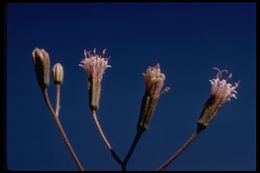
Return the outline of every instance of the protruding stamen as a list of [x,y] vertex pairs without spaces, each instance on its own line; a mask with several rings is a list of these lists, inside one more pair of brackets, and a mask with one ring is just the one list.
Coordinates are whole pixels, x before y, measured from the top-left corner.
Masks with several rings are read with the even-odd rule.
[[106,51],[106,48],[105,48],[102,53],[104,55]]
[[160,95],[165,94],[168,92],[170,91],[168,90],[172,89],[170,87],[166,87],[165,89],[164,87],[164,90],[160,92]]
[[232,73],[229,74],[226,80],[221,78],[223,72],[229,73],[228,72],[227,70],[221,70],[218,68],[214,67],[214,69],[218,71],[218,72],[215,79],[209,80],[212,86],[211,89],[211,95],[213,95],[219,99],[216,100],[220,100],[220,104],[223,104],[226,100],[230,100],[231,97],[235,97],[236,92],[236,88],[239,86],[239,82],[237,82],[233,85],[227,81],[232,78]]
[[231,80],[232,74],[232,73],[230,73],[227,79],[227,82],[230,78]]

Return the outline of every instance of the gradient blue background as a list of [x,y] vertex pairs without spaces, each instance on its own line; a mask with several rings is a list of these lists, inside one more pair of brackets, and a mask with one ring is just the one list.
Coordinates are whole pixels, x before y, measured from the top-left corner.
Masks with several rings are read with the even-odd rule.
[[[57,62],[62,63],[65,71],[65,76],[61,94],[61,120],[75,150],[86,170],[119,170],[117,163],[113,160],[96,130],[88,108],[87,75],[78,65],[83,57],[83,49],[92,50],[97,47],[98,53],[107,47],[107,55],[112,57],[109,62],[113,67],[107,70],[102,81],[102,91],[99,115],[100,122],[112,145],[121,158],[125,157],[136,131],[136,124],[138,119],[141,100],[144,92],[144,83],[142,74],[148,66],[153,66],[160,62],[162,72],[166,75],[165,86],[171,87],[170,92],[160,97],[158,104],[150,125],[150,129],[143,135],[128,165],[129,170],[154,170],[173,154],[186,140],[196,128],[196,123],[202,107],[210,93],[210,81],[216,74],[212,67],[217,67],[228,70],[233,73],[232,82],[241,80],[241,84],[238,90],[238,98],[225,103],[215,119],[210,125],[184,153],[166,170],[256,170],[256,5],[252,3],[128,3],[46,4],[39,3],[31,4],[22,4],[8,4],[7,10],[7,167],[12,170],[78,170],[73,161],[45,104],[37,83],[32,63],[31,52],[35,47],[44,48],[50,55],[52,65]],[[55,90],[52,82],[49,89],[52,103],[55,103]]]

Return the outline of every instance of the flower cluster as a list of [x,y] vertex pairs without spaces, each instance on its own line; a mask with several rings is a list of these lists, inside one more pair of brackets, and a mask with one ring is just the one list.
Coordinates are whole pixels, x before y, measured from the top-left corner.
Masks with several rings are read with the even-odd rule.
[[[83,68],[88,76],[89,107],[96,126],[107,147],[110,151],[112,156],[121,167],[122,171],[126,171],[128,162],[141,136],[149,127],[150,122],[156,108],[156,106],[160,96],[164,93],[169,91],[170,87],[166,87],[163,91],[162,89],[166,78],[165,74],[161,72],[160,65],[156,64],[154,67],[150,66],[147,68],[145,73],[143,73],[144,77],[144,94],[142,98],[141,106],[139,114],[139,118],[137,124],[137,132],[132,144],[124,160],[121,160],[113,149],[104,133],[98,120],[97,112],[99,108],[100,97],[101,93],[101,82],[106,69],[112,66],[108,64],[109,57],[105,57],[106,49],[102,50],[102,54],[97,54],[95,47],[92,52],[84,50],[84,57],[79,65],[79,66]],[[171,163],[191,144],[202,130],[206,129],[211,122],[216,116],[221,107],[226,101],[230,101],[232,98],[236,98],[237,91],[240,81],[236,82],[232,85],[229,81],[233,75],[226,70],[221,70],[216,67],[212,68],[218,71],[215,77],[209,81],[211,85],[211,92],[203,107],[197,122],[197,129],[192,135],[178,151],[161,165],[158,170],[161,171],[167,167]],[[60,88],[63,82],[64,72],[62,65],[58,63],[55,64],[52,69],[52,73],[53,81],[56,86],[56,110],[53,108],[48,95],[48,88],[50,83],[49,79],[50,73],[50,61],[49,54],[43,49],[35,48],[32,53],[32,58],[38,84],[41,88],[46,103],[60,131],[65,143],[78,167],[82,171],[84,170],[68,139],[66,134],[59,119],[60,99]],[[222,79],[223,73],[227,73],[227,79]]]

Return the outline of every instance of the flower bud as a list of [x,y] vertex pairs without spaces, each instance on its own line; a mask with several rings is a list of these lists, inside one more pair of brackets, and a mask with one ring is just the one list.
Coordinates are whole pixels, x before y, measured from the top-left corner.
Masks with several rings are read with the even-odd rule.
[[137,129],[140,130],[147,130],[153,113],[156,107],[157,102],[161,93],[161,90],[163,86],[165,78],[165,76],[164,74],[160,72],[160,67],[158,63],[155,67],[149,67],[144,75],[145,85],[145,93],[143,97],[141,107],[138,124],[137,125]]
[[50,63],[49,54],[43,49],[35,48],[32,53],[33,62],[35,69],[36,75],[38,82],[39,86],[43,89],[48,87],[50,82],[49,83],[50,69]]
[[57,63],[53,66],[52,70],[53,80],[56,86],[57,85],[61,85],[63,81],[64,75],[64,73],[62,65],[59,63]]

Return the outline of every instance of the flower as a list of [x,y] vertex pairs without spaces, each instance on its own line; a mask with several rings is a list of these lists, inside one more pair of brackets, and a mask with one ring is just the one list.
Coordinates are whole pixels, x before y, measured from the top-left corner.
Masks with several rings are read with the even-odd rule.
[[232,77],[232,73],[230,73],[227,79],[228,80],[222,79],[221,81],[222,73],[224,72],[228,73],[228,71],[226,70],[221,70],[218,68],[214,67],[213,69],[216,69],[218,72],[215,78],[216,79],[209,80],[212,86],[211,89],[211,95],[215,97],[219,100],[222,105],[226,100],[230,101],[230,97],[231,99],[233,97],[237,99],[236,95],[237,93],[237,91],[236,90],[239,85],[239,82],[241,81],[236,82],[232,87],[232,84],[227,82]]
[[228,70],[221,70],[218,68],[214,67],[213,69],[217,70],[218,72],[215,78],[211,80],[209,80],[211,84],[211,94],[210,96],[204,105],[204,106],[198,121],[198,127],[201,129],[205,129],[213,119],[216,115],[220,108],[222,104],[226,102],[228,100],[229,102],[231,98],[237,98],[236,94],[238,94],[236,90],[239,85],[240,80],[233,85],[227,81],[231,79],[232,75],[231,72],[228,76],[226,80],[225,79],[221,79],[223,72],[226,72],[228,74]]
[[164,83],[165,77],[165,76],[160,70],[160,65],[158,64],[154,67],[149,66],[146,71],[146,73],[143,73],[144,77],[145,85],[145,91],[150,93],[150,95],[160,95],[161,90]]
[[160,72],[160,65],[158,64],[154,67],[148,67],[146,71],[147,72],[142,75],[144,75],[145,87],[145,94],[144,94],[141,106],[140,114],[139,119],[137,126],[137,129],[140,130],[147,130],[149,125],[150,120],[154,111],[158,100],[160,95],[161,95],[161,90],[163,86],[165,78],[166,78],[164,74]]
[[85,59],[83,59],[79,65],[81,67],[85,70],[89,77],[89,89],[89,105],[91,110],[96,110],[99,108],[99,104],[101,89],[101,82],[103,77],[104,71],[105,73],[106,68],[111,67],[111,65],[108,65],[108,58],[105,58],[104,56],[106,49],[103,50],[102,55],[98,55],[96,52],[96,48],[95,50],[94,48],[93,53],[85,51],[84,49],[84,53]]
[[32,58],[35,69],[37,79],[39,86],[43,89],[48,87],[49,85],[50,66],[50,63],[49,54],[43,49],[35,48],[32,52]]
[[95,47],[92,54],[90,51],[88,53],[85,49],[84,52],[85,59],[83,59],[79,65],[80,66],[85,70],[90,78],[95,78],[101,81],[106,68],[111,67],[111,65],[108,65],[108,58],[103,57],[105,53],[106,49],[103,50],[102,55],[100,55],[96,54],[96,50]]

